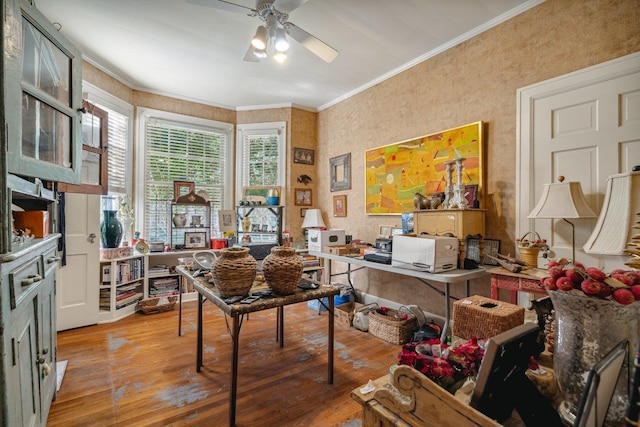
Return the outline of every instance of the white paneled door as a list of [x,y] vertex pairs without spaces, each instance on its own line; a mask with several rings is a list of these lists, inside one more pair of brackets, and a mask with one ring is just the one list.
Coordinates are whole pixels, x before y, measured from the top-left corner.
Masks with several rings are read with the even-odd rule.
[[59,270],[56,299],[57,303],[57,331],[97,324],[99,308],[99,268],[100,240],[99,227],[100,215],[99,211],[100,203],[100,195],[66,193],[65,202],[66,228],[65,232],[66,244],[66,265]]
[[[634,165],[640,165],[640,54],[635,54],[518,90],[519,123],[518,180],[518,236],[532,229],[548,240],[556,257],[572,258],[572,226],[561,220],[527,219],[528,214],[541,195],[544,184],[558,181],[558,176],[564,176],[566,181],[579,181],[593,211],[599,215],[605,194],[607,178],[611,175],[631,171]],[[587,266],[598,266],[608,271],[623,266],[623,257],[601,257],[585,254],[581,248],[590,235],[596,222],[596,218],[571,220],[575,225],[576,259]],[[538,266],[544,267],[542,260]]]

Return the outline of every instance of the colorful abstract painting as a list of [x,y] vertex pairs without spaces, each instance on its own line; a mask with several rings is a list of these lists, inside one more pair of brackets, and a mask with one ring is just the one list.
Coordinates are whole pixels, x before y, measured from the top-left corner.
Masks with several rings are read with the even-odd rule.
[[[482,192],[483,160],[483,121],[470,124],[433,134],[372,149],[365,152],[366,214],[399,214],[415,210],[413,199],[416,192],[426,196],[446,190],[446,178],[445,163],[460,158],[464,158],[462,180],[465,185],[478,185],[478,195]],[[457,175],[454,167],[453,184],[457,183]]]

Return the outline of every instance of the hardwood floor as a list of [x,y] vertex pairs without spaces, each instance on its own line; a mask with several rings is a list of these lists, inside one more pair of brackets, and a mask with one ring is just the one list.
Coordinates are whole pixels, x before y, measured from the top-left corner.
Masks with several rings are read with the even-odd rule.
[[[136,314],[114,323],[92,326],[58,333],[58,361],[67,360],[68,364],[62,384],[48,418],[47,426],[227,426],[229,422],[229,404],[231,340],[227,333],[224,314],[210,303],[204,303],[204,366],[201,373],[195,372],[197,302],[183,303],[183,335],[177,336],[178,310],[150,315]],[[335,322],[334,385],[327,385],[327,312],[320,316],[303,303],[285,307],[285,346],[281,349],[275,340],[276,309],[251,314],[243,323],[240,340],[236,426],[331,426],[354,427],[361,425],[362,409],[350,396],[351,390],[385,374],[396,361],[401,348]]]

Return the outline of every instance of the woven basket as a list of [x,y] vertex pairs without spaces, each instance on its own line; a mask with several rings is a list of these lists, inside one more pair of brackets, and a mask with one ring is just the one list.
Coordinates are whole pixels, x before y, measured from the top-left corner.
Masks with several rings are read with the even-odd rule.
[[173,310],[175,306],[177,299],[176,295],[169,297],[155,298],[139,301],[139,306],[141,310],[145,314],[153,314]]
[[281,295],[286,295],[294,293],[299,283],[304,267],[302,258],[296,254],[295,248],[287,247],[273,247],[270,254],[263,260],[262,269],[265,279],[267,283],[274,293]]
[[532,247],[526,246],[521,242],[527,241],[527,237],[531,234],[534,238],[534,242],[536,240],[540,241],[542,240],[540,236],[537,232],[533,231],[529,231],[520,238],[517,245],[520,254],[520,258],[528,264],[528,268],[537,268],[538,258],[540,247]]
[[235,296],[247,296],[252,286],[256,276],[256,261],[249,253],[249,248],[243,247],[231,247],[222,250],[215,263],[212,270],[212,275],[215,285],[218,289],[221,298],[227,298]]
[[[369,314],[369,332],[373,335],[389,343],[399,345],[404,344],[410,341],[416,327],[416,319],[410,310],[402,311],[402,306],[400,310],[387,308],[385,313],[382,309],[373,310]],[[402,318],[405,314],[409,317],[404,320]]]
[[453,321],[452,332],[455,336],[466,339],[470,339],[474,336],[478,338],[490,338],[524,323],[524,319],[525,311],[524,307],[476,295],[453,302]]

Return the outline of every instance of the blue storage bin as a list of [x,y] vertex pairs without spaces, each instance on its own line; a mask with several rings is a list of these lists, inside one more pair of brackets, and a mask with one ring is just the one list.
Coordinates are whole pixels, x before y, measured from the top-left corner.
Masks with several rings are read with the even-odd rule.
[[[321,305],[319,299],[317,299],[307,301],[307,307],[315,311],[327,311],[326,306]],[[336,295],[334,297],[334,306],[336,306],[350,302],[351,298],[350,294],[344,296]],[[326,296],[323,300],[324,304],[328,306],[328,299]]]

